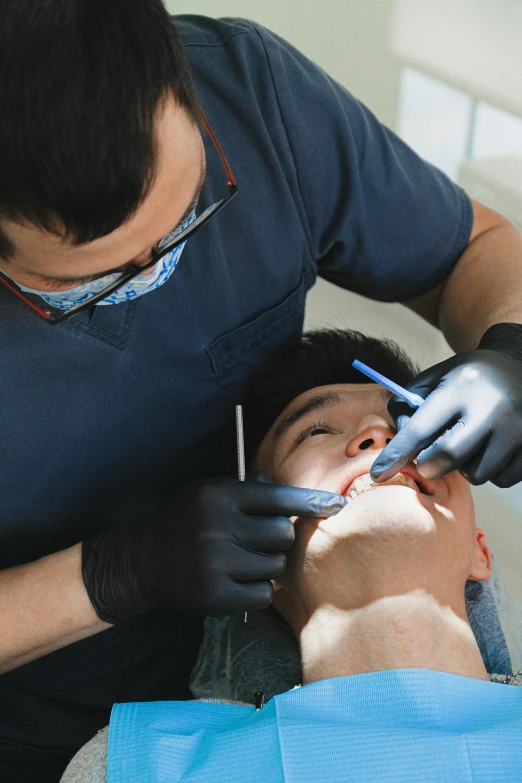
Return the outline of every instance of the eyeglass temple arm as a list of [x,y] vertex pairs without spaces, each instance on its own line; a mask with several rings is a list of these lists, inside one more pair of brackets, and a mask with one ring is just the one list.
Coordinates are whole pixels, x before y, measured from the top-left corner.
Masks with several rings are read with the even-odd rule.
[[36,312],[42,317],[46,320],[50,320],[49,315],[49,311],[44,310],[33,303],[12,285],[3,278],[5,277],[0,277],[0,282],[27,305]]
[[226,158],[212,129],[206,117],[205,113],[201,110],[202,119],[209,134],[214,144],[226,170],[228,178],[227,183],[227,187],[237,187],[237,183]]

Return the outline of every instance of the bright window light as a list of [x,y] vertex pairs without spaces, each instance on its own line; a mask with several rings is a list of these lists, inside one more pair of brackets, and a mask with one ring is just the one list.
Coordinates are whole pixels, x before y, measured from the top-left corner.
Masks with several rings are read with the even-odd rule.
[[482,101],[476,102],[468,95],[422,73],[411,69],[403,70],[401,78],[398,108],[397,130],[400,136],[424,158],[438,166],[456,181],[459,166],[465,158],[484,159],[512,155],[522,155],[522,119]]
[[421,156],[439,167],[452,178],[456,179],[459,165],[466,155],[472,110],[472,99],[467,95],[419,72],[408,69],[403,71],[400,85],[397,129],[400,136]]
[[516,117],[502,110],[496,108],[484,102],[480,102],[477,107],[475,126],[472,144],[472,158],[487,158],[512,154],[522,154],[522,118]]

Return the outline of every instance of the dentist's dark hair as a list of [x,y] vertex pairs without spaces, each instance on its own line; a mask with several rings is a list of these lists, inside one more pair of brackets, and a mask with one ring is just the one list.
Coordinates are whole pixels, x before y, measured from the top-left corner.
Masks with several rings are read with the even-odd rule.
[[352,360],[358,359],[404,387],[420,371],[400,347],[393,341],[370,337],[354,330],[325,329],[308,332],[293,338],[276,349],[250,376],[244,402],[245,449],[248,460],[252,459],[263,438],[279,415],[294,398],[315,387],[333,384],[371,383],[369,379],[352,366]]
[[156,173],[155,117],[170,94],[199,126],[201,121],[198,100],[183,46],[173,21],[161,0],[0,0],[0,256],[7,262],[16,250],[1,231],[1,217],[19,222],[26,221],[78,245],[110,233],[131,217],[148,193]]

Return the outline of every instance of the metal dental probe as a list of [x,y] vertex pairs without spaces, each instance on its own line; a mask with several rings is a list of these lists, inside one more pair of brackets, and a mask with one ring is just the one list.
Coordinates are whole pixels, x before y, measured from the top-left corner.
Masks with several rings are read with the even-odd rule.
[[396,395],[400,397],[412,408],[417,409],[424,403],[424,398],[417,394],[410,392],[387,378],[380,373],[374,370],[358,360],[353,360],[352,366],[376,382],[383,386]]
[[[245,464],[244,441],[243,416],[242,405],[236,405],[236,425],[237,447],[238,471],[238,480],[242,482],[245,480]],[[246,624],[247,620],[248,612],[245,612],[244,621]]]

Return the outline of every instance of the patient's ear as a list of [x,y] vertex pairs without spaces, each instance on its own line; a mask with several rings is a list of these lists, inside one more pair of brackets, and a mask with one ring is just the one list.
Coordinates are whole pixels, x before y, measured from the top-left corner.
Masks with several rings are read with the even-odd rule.
[[470,574],[468,578],[480,581],[486,581],[490,579],[492,572],[492,558],[491,553],[486,543],[485,533],[482,529],[477,528],[475,533],[476,537]]

